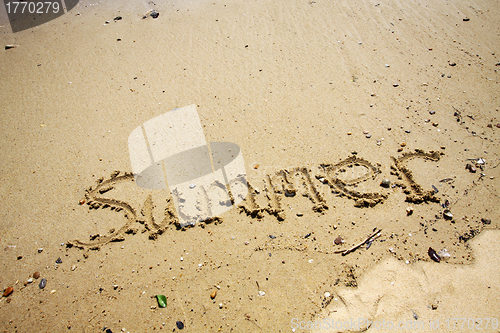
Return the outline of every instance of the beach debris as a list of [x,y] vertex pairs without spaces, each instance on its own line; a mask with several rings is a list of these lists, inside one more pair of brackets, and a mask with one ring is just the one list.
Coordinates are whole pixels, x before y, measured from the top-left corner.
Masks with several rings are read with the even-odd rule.
[[269,238],[274,239],[277,237],[273,235],[269,235]]
[[489,225],[491,224],[491,220],[490,219],[482,218],[481,217],[481,222],[484,224]]
[[263,291],[258,291],[258,296],[265,296],[266,293]]
[[40,276],[40,272],[37,271],[33,273],[33,278],[38,279]]
[[46,279],[44,278],[40,281],[39,286],[39,288],[42,289],[44,289],[47,283]]
[[429,257],[434,261],[436,262],[440,262],[441,260],[440,256],[437,254],[435,250],[430,247],[429,246],[428,253]]
[[197,186],[194,184],[190,184],[189,187],[191,189],[193,189]]
[[325,298],[329,298],[331,296],[330,292],[325,292],[324,295]]
[[366,245],[366,250],[368,250],[371,246],[373,243],[373,241],[369,241]]
[[456,63],[455,62],[451,62],[450,64],[449,62],[449,66],[453,66],[451,67],[456,66]]
[[85,204],[86,201],[83,199],[82,198],[79,202],[79,205],[81,205]]
[[389,179],[386,178],[382,180],[380,184],[380,186],[387,188],[390,186],[391,182]]
[[154,19],[158,18],[159,17],[159,13],[155,10],[153,10],[150,14],[150,16]]
[[343,257],[344,256],[354,251],[360,247],[368,243],[369,242],[373,242],[373,241],[381,236],[381,233],[382,229],[380,229],[374,228],[374,232],[363,241],[356,245],[355,245],[348,249],[344,250],[335,251],[334,253],[341,253]]
[[370,139],[372,135],[371,134],[368,134],[364,136],[369,139],[369,137]]
[[430,109],[429,114],[434,115],[436,112],[437,111],[431,110]]
[[438,193],[439,191],[436,186],[432,185],[431,185],[436,195]]
[[217,294],[217,290],[213,290],[210,295],[211,300],[212,299],[215,299]]
[[7,45],[5,46],[5,50],[7,50],[12,49],[17,47],[19,45],[12,44]]
[[157,300],[158,304],[159,307],[161,308],[165,308],[167,305],[167,301],[166,296],[162,295],[156,295]]
[[37,251],[38,253],[42,253],[43,252],[43,248],[38,248]]
[[61,264],[62,263],[62,259],[60,257],[56,260],[56,264]]
[[342,245],[340,244],[344,243],[344,241],[341,236],[338,236],[334,241],[335,245]]
[[468,163],[467,162],[465,169],[472,173],[476,173],[476,168],[470,164]]
[[485,164],[485,160],[482,158],[478,158],[476,162],[476,164],[480,165],[484,165]]
[[184,329],[184,323],[181,321],[177,321],[176,324],[177,328],[180,330]]
[[309,238],[312,234],[313,233],[309,233],[304,236],[305,239]]
[[454,219],[453,218],[453,216],[450,210],[445,210],[443,213],[443,217],[448,220]]
[[397,87],[400,85],[397,83],[395,83],[394,82],[393,87]]
[[27,279],[29,280],[25,281],[29,284],[33,282],[33,278],[31,277]]
[[117,21],[122,20],[122,17],[120,16],[118,16],[114,18],[114,21]]
[[287,186],[285,189],[285,196],[288,197],[294,197],[296,194],[296,189],[292,186]]
[[412,207],[408,207],[406,210],[407,217],[408,216],[413,214],[413,209]]
[[449,260],[447,259],[451,258],[451,256],[449,252],[448,252],[446,248],[444,248],[437,252],[437,255],[443,260]]
[[3,297],[6,297],[13,293],[14,290],[13,287],[8,287],[4,290]]
[[462,19],[464,20],[462,21],[466,22],[470,21],[470,18],[466,17]]

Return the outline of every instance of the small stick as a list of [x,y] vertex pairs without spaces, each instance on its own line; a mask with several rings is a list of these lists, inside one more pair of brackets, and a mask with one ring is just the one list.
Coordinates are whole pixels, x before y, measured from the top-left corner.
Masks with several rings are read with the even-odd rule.
[[382,235],[378,235],[382,230],[380,229],[376,231],[368,237],[362,242],[346,250],[341,250],[333,252],[336,253],[341,253],[343,257],[344,256],[354,251],[365,244],[370,241],[372,241],[380,237]]

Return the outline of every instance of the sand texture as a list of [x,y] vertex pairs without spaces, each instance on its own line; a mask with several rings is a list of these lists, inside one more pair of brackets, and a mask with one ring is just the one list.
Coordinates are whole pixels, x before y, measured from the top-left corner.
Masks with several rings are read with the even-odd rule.
[[[0,45],[16,47],[0,49],[0,145],[1,149],[0,216],[0,286],[14,291],[0,300],[0,329],[6,332],[121,332],[179,331],[180,321],[188,332],[301,332],[313,329],[310,323],[364,318],[373,322],[422,321],[431,332],[430,323],[439,319],[439,331],[470,331],[499,332],[492,319],[500,320],[499,284],[500,114],[500,4],[495,0],[419,1],[232,0],[228,1],[82,1],[67,14],[34,28],[12,34],[3,6],[0,11]],[[170,191],[141,189],[134,179],[128,144],[129,134],[140,125],[169,111],[195,104],[206,141],[237,143],[244,158],[249,194],[236,207],[192,227],[181,227]],[[475,329],[447,328],[455,317],[473,319]],[[369,324],[355,328],[335,328],[331,331],[381,331]],[[428,255],[429,249],[450,254],[437,263]],[[167,306],[161,309],[155,295],[166,295]]]

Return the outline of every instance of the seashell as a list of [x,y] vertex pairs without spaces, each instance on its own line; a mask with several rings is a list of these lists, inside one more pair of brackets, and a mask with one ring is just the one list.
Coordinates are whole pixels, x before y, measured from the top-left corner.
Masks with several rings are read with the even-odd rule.
[[210,295],[211,299],[215,299],[215,298],[217,294],[217,290],[213,290]]
[[445,210],[443,213],[443,217],[448,220],[454,219],[453,218],[453,216],[450,210]]
[[7,287],[4,291],[3,296],[6,297],[13,293],[14,290],[13,287]]
[[429,257],[436,262],[440,262],[441,260],[440,256],[437,254],[435,250],[430,247],[429,246],[428,253]]
[[26,282],[28,283],[28,284],[33,282],[33,278],[30,277]]
[[156,295],[157,301],[160,308],[165,308],[167,305],[167,300],[165,296],[163,295]]
[[47,282],[45,278],[44,278],[40,281],[39,286],[40,289],[44,289],[46,285]]
[[390,186],[391,182],[389,179],[386,178],[382,180],[380,184],[383,188],[384,187],[388,188]]
[[443,249],[439,251],[438,250],[437,254],[442,260],[446,260],[450,258],[451,256],[449,252],[448,253],[447,249]]
[[36,271],[38,272],[33,273],[33,278],[38,279],[40,276],[40,272]]
[[296,195],[296,189],[292,187],[294,186],[289,185],[285,187],[285,196],[288,197],[292,197]]

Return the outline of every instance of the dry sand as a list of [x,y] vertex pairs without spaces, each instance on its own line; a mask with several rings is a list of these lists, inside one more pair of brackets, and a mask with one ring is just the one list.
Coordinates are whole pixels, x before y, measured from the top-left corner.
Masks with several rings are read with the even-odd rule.
[[[0,301],[0,326],[5,332],[105,331],[150,332],[154,330],[174,330],[178,320],[191,332],[291,332],[293,322],[329,319],[414,320],[414,315],[426,322],[440,318],[442,331],[445,318],[499,318],[498,242],[500,157],[499,132],[500,7],[497,1],[220,1],[95,2],[83,1],[70,13],[38,27],[13,34],[1,9],[0,45],[17,44],[16,48],[0,51],[1,165],[0,283],[3,288],[14,287],[14,292]],[[208,142],[236,142],[244,154],[248,181],[257,190],[254,207],[250,195],[243,205],[221,215],[220,221],[180,231],[175,226],[175,217],[164,216],[167,192],[141,190],[125,173],[131,171],[127,142],[130,132],[143,123],[174,108],[195,104]],[[376,228],[383,230],[368,250],[364,246],[344,256],[336,252],[362,242]],[[281,170],[298,189],[296,197],[285,197],[279,189]],[[97,179],[109,180],[115,170],[122,171],[108,192],[96,190]],[[428,258],[428,248],[449,250],[451,257],[438,263]],[[119,230],[126,222],[130,233],[119,235],[120,242],[103,242],[111,229]],[[67,247],[72,241],[90,242],[91,234],[97,246]],[[92,208],[88,199],[103,203],[102,197],[111,200],[109,207]],[[157,308],[156,294],[167,296],[167,308]],[[152,8],[161,13],[157,19],[141,17]],[[454,219],[442,219],[446,199]],[[383,188],[379,182],[386,177],[397,187]],[[36,270],[41,278],[24,285]],[[152,221],[166,223],[155,233]],[[48,281],[44,290],[37,287],[42,277]],[[269,177],[276,187],[272,190],[264,185]],[[467,162],[476,168],[475,174],[465,169]],[[367,201],[358,193],[373,193]],[[499,332],[490,325],[484,332]],[[333,244],[339,235],[345,243]]]

